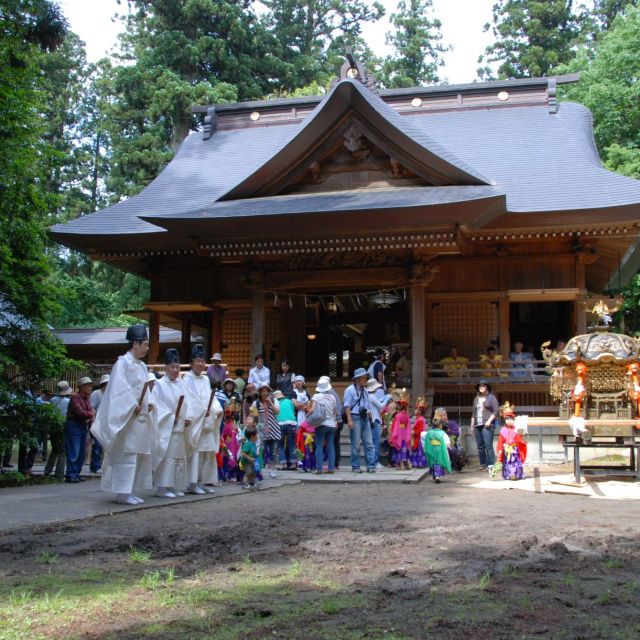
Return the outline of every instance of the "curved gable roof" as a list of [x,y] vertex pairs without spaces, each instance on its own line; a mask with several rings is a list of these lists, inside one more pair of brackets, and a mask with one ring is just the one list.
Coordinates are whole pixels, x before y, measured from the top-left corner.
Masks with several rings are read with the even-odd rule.
[[260,166],[248,177],[221,196],[220,201],[278,194],[296,172],[305,171],[316,149],[332,133],[346,130],[350,116],[356,118],[366,136],[371,139],[384,151],[425,179],[432,181],[434,174],[438,176],[436,184],[469,185],[491,185],[492,181],[481,174],[436,140],[424,129],[415,127],[409,118],[405,118],[368,89],[359,81],[347,79],[337,83],[330,92],[301,124],[285,145],[266,162]]

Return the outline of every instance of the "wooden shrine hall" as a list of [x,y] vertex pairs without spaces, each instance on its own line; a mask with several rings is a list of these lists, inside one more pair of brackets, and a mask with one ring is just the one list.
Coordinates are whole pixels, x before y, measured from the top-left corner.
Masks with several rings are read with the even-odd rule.
[[515,339],[536,347],[546,339],[559,340],[586,331],[586,299],[629,281],[639,267],[640,182],[603,169],[594,145],[591,114],[583,105],[557,101],[557,85],[578,80],[569,76],[379,91],[363,66],[351,57],[343,66],[340,77],[325,96],[196,107],[193,111],[204,115],[203,129],[190,135],[161,174],[137,196],[51,229],[54,240],[151,281],[151,300],[143,306],[151,328],[150,362],[159,360],[159,324],[182,328],[184,357],[188,357],[190,334],[201,332],[211,352],[220,351],[231,369],[251,365],[255,354],[263,351],[273,371],[282,356],[290,358],[294,372],[347,378],[372,347],[411,344],[414,395],[425,389],[425,360],[438,361],[454,346],[472,358],[493,343],[506,358]]

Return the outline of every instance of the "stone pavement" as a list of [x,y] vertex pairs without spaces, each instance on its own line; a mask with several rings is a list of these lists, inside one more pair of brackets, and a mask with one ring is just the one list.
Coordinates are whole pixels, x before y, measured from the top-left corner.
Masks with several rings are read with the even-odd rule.
[[[133,506],[115,504],[111,495],[101,492],[98,474],[85,475],[86,481],[78,484],[52,484],[11,488],[0,488],[0,532],[23,527],[42,526],[129,511],[170,506],[176,504],[221,498],[245,492],[238,483],[228,482],[216,488],[216,493],[204,496],[190,495],[173,499],[159,498],[147,493],[141,495],[145,500],[145,504]],[[386,469],[373,474],[353,474],[350,469],[332,474],[319,475],[301,472],[278,472],[278,478],[270,479],[267,473],[259,489],[271,489],[300,482],[361,484],[386,482],[399,483],[418,483],[426,474],[424,469],[405,471]],[[42,470],[41,465],[34,465],[34,471],[37,475]]]

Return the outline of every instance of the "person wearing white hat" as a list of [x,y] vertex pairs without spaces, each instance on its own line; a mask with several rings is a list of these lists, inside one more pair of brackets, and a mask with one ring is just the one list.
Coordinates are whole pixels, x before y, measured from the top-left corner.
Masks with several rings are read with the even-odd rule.
[[[64,445],[64,428],[49,431],[49,437],[51,444],[51,450],[44,469],[44,476],[50,476],[55,466],[55,477],[60,480],[64,480],[64,475],[66,460]],[[70,397],[73,393],[68,381],[61,381],[57,383],[56,393],[49,403],[58,410],[66,422],[66,419]]]
[[316,469],[311,472],[321,474],[323,470],[323,450],[326,446],[328,465],[327,473],[334,474],[335,464],[334,435],[337,427],[337,408],[334,396],[330,393],[332,389],[329,376],[321,376],[318,380],[316,387],[316,392],[312,397],[309,412],[313,412],[317,403],[323,407],[325,418],[320,426],[315,427]]
[[368,393],[365,386],[368,376],[367,371],[361,367],[355,370],[353,377],[354,383],[345,389],[343,404],[351,437],[351,464],[353,473],[361,473],[359,447],[362,439],[368,473],[375,473],[375,457],[371,426],[371,406]]
[[77,483],[82,481],[80,474],[85,458],[87,433],[95,417],[95,412],[91,406],[90,397],[93,385],[91,378],[85,376],[80,379],[78,392],[74,393],[71,397],[67,413],[67,421],[65,427],[65,447],[67,462],[65,481],[69,483]]
[[227,370],[225,365],[221,364],[222,358],[222,354],[216,351],[211,358],[212,364],[208,366],[206,374],[210,380],[211,388],[220,389],[223,382],[227,376]]
[[[101,473],[103,454],[103,449],[101,445],[94,435],[90,434],[92,445],[90,459],[90,470],[94,473]],[[110,378],[110,374],[105,374],[101,376],[99,383],[99,387],[91,393],[90,400],[95,412],[97,413],[102,400]]]
[[152,489],[152,468],[151,453],[158,439],[156,418],[158,409],[151,400],[148,381],[149,373],[142,359],[148,354],[149,342],[145,325],[137,324],[129,327],[126,336],[128,350],[126,354],[119,357],[112,370],[108,384],[91,431],[104,447],[105,455],[101,485],[102,490],[116,494],[116,502],[129,505],[141,504],[145,501],[133,493]]
[[189,398],[193,413],[193,421],[188,432],[187,441],[188,457],[187,461],[188,489],[191,494],[215,493],[214,487],[219,484],[217,458],[220,442],[220,426],[223,410],[212,389],[208,378],[205,372],[206,368],[205,353],[203,344],[195,344],[192,349],[191,360],[191,370],[186,373],[183,379]]

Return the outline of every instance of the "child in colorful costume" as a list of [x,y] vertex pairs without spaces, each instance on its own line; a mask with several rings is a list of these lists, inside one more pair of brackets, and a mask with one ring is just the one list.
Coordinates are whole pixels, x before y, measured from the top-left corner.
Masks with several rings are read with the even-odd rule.
[[305,421],[299,427],[296,436],[296,447],[299,458],[302,460],[301,465],[301,471],[308,472],[316,468],[315,435],[315,429]]
[[395,417],[398,411],[399,392],[393,383],[389,389],[389,394],[392,398],[380,412],[380,416],[382,424],[381,441],[381,450],[385,450],[387,455],[389,466],[393,466],[393,448],[390,442],[391,428]]
[[238,476],[237,459],[240,446],[238,440],[238,435],[239,431],[238,424],[240,406],[236,400],[233,398],[224,405],[223,428],[221,440],[222,460],[222,479],[230,481],[236,481]]
[[393,420],[389,441],[393,449],[393,463],[396,468],[411,469],[411,464],[410,459],[412,443],[412,432],[410,420],[408,413],[408,396],[405,389],[403,389],[398,400],[398,411]]
[[439,483],[441,478],[447,472],[451,473],[452,469],[448,449],[450,445],[450,440],[446,433],[442,430],[442,422],[438,419],[434,418],[431,429],[425,433],[425,452],[431,475],[434,482]]
[[427,406],[426,400],[420,396],[417,400],[415,408],[415,421],[412,430],[412,445],[411,462],[414,468],[425,468],[427,465],[424,449],[421,440],[421,434],[427,431],[427,425],[424,416]]
[[523,466],[526,459],[527,451],[527,445],[522,436],[516,429],[516,419],[513,407],[507,401],[503,406],[501,412],[505,425],[501,428],[497,444],[497,457],[499,469],[501,466],[502,478],[506,480],[518,480],[524,478],[524,470]]
[[444,407],[440,407],[435,410],[433,420],[434,424],[438,423],[450,441],[448,447],[448,451],[451,462],[452,468],[460,472],[467,462],[467,458],[465,450],[459,443],[461,434],[460,428],[457,422],[449,420],[447,412]]

